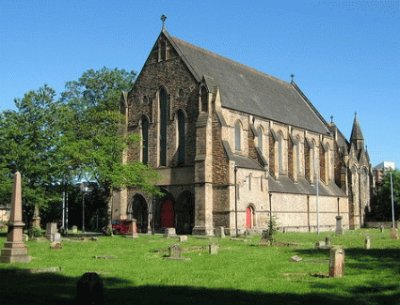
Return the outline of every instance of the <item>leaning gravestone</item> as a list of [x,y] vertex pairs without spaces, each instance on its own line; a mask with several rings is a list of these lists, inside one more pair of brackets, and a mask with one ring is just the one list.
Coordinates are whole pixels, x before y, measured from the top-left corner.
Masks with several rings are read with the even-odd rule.
[[22,221],[22,193],[21,174],[17,171],[14,176],[13,193],[12,191],[11,207],[10,216],[8,226],[9,230],[7,235],[7,239],[2,250],[1,251],[0,262],[11,263],[18,262],[30,262],[31,257],[27,255],[28,251],[26,246],[23,240],[23,232],[24,224]]
[[332,247],[330,251],[329,272],[329,276],[332,277],[342,277],[344,274],[344,267],[345,253],[343,248],[339,247]]
[[182,251],[180,246],[176,244],[174,244],[168,248],[169,250],[169,258],[174,259],[180,259],[181,257],[181,253]]
[[94,272],[88,272],[83,274],[77,283],[77,304],[82,305],[102,305],[104,302],[104,298],[103,291],[104,289],[102,280],[98,274]]
[[215,244],[209,244],[209,254],[214,255],[218,254],[219,246]]

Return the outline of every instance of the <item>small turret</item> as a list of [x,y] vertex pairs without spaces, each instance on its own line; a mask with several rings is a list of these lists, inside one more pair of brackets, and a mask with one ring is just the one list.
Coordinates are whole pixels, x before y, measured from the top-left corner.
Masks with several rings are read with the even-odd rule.
[[364,138],[358,121],[357,114],[356,112],[355,115],[350,139],[350,143],[354,144],[355,147],[357,151],[359,151],[364,148]]

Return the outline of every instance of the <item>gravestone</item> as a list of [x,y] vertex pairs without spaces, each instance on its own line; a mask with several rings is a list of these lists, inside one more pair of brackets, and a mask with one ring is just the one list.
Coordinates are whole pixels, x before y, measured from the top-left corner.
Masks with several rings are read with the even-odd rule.
[[73,225],[71,229],[71,231],[73,234],[77,234],[78,232],[78,227],[75,225]]
[[58,233],[57,227],[57,223],[47,223],[46,226],[46,238],[51,241],[52,241],[53,235],[56,233]]
[[318,249],[325,249],[326,247],[326,242],[324,241],[318,241],[317,243],[316,241],[315,248]]
[[225,238],[225,228],[222,226],[220,226],[216,228],[215,233],[216,236],[221,238]]
[[181,257],[181,253],[182,251],[180,246],[176,244],[173,245],[172,245],[168,248],[169,250],[169,258],[174,259],[180,259]]
[[272,238],[271,237],[268,229],[262,231],[261,236],[260,245],[270,245],[272,241]]
[[399,238],[398,229],[396,228],[392,228],[390,232],[390,235],[391,239],[398,240]]
[[343,277],[344,273],[345,253],[343,248],[339,247],[332,247],[330,251],[329,272],[329,276],[332,277]]
[[370,237],[368,236],[366,236],[364,242],[364,248],[368,250],[369,248],[370,250],[371,244]]
[[176,232],[175,228],[165,228],[164,233],[164,237],[176,237]]
[[179,242],[187,242],[188,240],[188,236],[184,235],[180,235],[182,236],[179,236]]
[[55,233],[51,235],[51,237],[50,241],[53,242],[61,242],[61,234],[59,233]]
[[381,225],[380,225],[379,229],[380,227],[380,232],[383,233],[384,231],[384,227],[385,226]]
[[53,241],[55,242],[51,242],[50,247],[50,249],[57,250],[62,249],[62,247],[63,247],[61,242],[57,242]]
[[218,254],[219,246],[216,244],[209,244],[209,254],[214,255]]
[[21,174],[17,171],[14,176],[13,190],[12,194],[10,215],[8,225],[9,231],[8,229],[7,239],[2,250],[1,251],[0,262],[10,263],[19,262],[21,263],[26,262],[30,262],[31,257],[27,255],[28,251],[26,246],[23,240],[23,229],[25,224],[22,221],[22,191]]
[[336,216],[336,228],[335,232],[337,235],[341,235],[343,234],[342,221],[342,216]]
[[100,305],[104,304],[104,296],[103,289],[104,291],[103,281],[97,273],[93,272],[84,273],[77,283],[77,304],[82,305]]

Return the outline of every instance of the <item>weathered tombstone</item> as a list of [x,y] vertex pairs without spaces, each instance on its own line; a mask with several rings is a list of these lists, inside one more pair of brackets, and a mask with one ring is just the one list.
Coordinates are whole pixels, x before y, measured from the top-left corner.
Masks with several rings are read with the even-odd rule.
[[343,248],[339,247],[332,247],[330,251],[329,272],[329,276],[332,277],[341,277],[345,274],[344,273],[345,253]]
[[165,228],[164,235],[164,237],[176,237],[176,232],[175,228]]
[[78,227],[75,225],[73,225],[71,229],[71,231],[73,234],[77,234],[78,232]]
[[380,227],[380,232],[383,233],[384,231],[384,227],[385,226],[381,225],[380,225],[379,229]]
[[326,237],[325,240],[325,246],[327,247],[331,247],[332,246],[331,237]]
[[14,176],[13,190],[12,195],[10,216],[8,226],[9,230],[7,235],[7,239],[2,250],[1,251],[0,262],[10,263],[19,262],[30,262],[31,257],[27,255],[28,251],[26,246],[23,240],[23,230],[24,224],[22,221],[22,199],[21,174],[17,171]]
[[179,236],[179,242],[187,242],[188,240],[188,236],[184,235],[180,235],[182,236]]
[[57,250],[62,249],[62,244],[61,242],[57,242],[53,241],[52,243],[51,241],[50,248],[50,249]]
[[61,242],[61,234],[59,233],[54,233],[56,234],[52,234],[51,237],[51,241],[54,242]]
[[390,237],[395,240],[398,240],[399,238],[398,229],[396,228],[392,228],[390,233]]
[[371,244],[370,237],[368,236],[366,236],[364,242],[364,248],[368,250],[369,248],[370,250]]
[[343,234],[342,221],[342,216],[336,216],[336,228],[335,232],[337,235],[341,235]]
[[181,257],[181,253],[182,251],[179,245],[175,244],[168,248],[169,250],[169,258],[176,259],[180,259]]
[[261,236],[260,245],[270,245],[272,240],[271,241],[271,237],[268,229],[262,231]]
[[318,241],[317,243],[316,241],[315,248],[318,249],[324,249],[326,248],[326,244],[325,241]]
[[46,226],[46,238],[51,241],[53,241],[52,238],[54,234],[58,232],[57,229],[57,223],[47,223]]
[[216,236],[221,238],[225,238],[225,228],[222,226],[220,226],[216,228],[215,233]]
[[88,272],[84,274],[80,278],[77,283],[77,304],[82,305],[101,305],[104,303],[103,282],[99,275],[94,272]]
[[209,244],[209,254],[214,255],[218,254],[219,246],[216,244]]
[[293,262],[298,262],[302,261],[302,258],[300,256],[294,255],[296,256],[292,256],[291,259]]
[[129,231],[127,231],[131,234],[130,237],[133,238],[138,238],[137,225],[136,219],[132,219],[129,225]]

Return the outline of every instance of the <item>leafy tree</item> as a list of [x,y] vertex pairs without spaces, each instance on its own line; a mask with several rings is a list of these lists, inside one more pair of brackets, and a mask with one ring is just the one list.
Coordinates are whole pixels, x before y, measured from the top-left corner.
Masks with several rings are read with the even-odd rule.
[[64,117],[65,128],[62,139],[63,152],[70,168],[81,177],[86,177],[97,182],[105,192],[108,204],[108,225],[111,229],[111,217],[113,201],[113,190],[125,186],[135,186],[151,193],[157,193],[154,184],[157,178],[156,173],[144,164],[137,162],[122,164],[123,151],[138,139],[127,137],[122,131],[124,127],[124,118],[121,114],[119,108],[122,90],[130,90],[135,78],[135,73],[117,69],[112,70],[105,68],[98,70],[88,70],[76,81],[68,82],[62,96],[61,100],[64,105],[62,113]]
[[54,101],[55,97],[55,91],[46,85],[36,90],[32,90],[25,94],[23,98],[14,100],[18,111],[6,111],[1,114],[0,119],[0,139],[1,173],[0,191],[3,196],[7,196],[10,192],[11,178],[10,164],[14,164],[16,168],[20,171],[23,179],[23,198],[25,207],[31,214],[35,206],[37,211],[40,207],[46,207],[50,201],[56,196],[52,190],[52,186],[56,179],[58,170],[57,157],[57,143],[60,133],[56,123],[57,103]]
[[[370,214],[371,218],[378,220],[385,220],[387,221],[392,220],[391,194],[390,175],[391,174],[387,173],[384,178],[381,185],[374,196]],[[400,202],[400,171],[397,170],[392,171],[394,203],[395,209],[395,218],[399,220]]]

